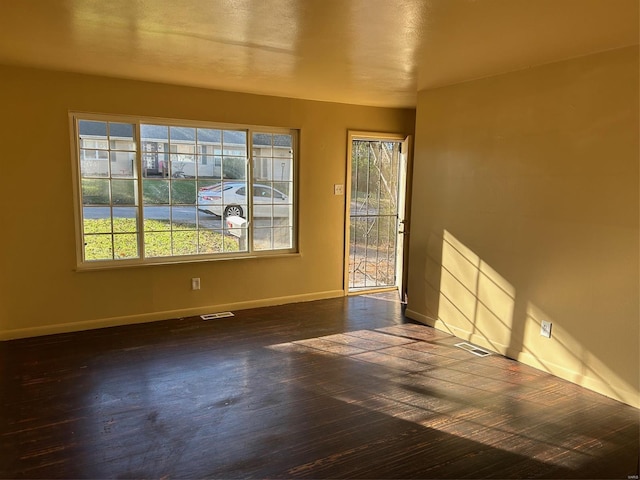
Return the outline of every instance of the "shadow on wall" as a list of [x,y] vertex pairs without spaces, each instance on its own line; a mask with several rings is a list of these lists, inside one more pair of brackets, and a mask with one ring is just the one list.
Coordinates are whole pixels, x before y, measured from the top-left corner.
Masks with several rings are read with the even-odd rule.
[[[554,318],[527,299],[518,297],[515,286],[502,276],[478,255],[448,231],[444,230],[442,237],[432,235],[428,245],[426,272],[428,305],[436,306],[437,312],[429,312],[435,327],[469,341],[552,374],[627,403],[634,404],[633,387],[606,366],[602,360],[597,358]],[[540,336],[542,320],[553,324],[551,339]]]

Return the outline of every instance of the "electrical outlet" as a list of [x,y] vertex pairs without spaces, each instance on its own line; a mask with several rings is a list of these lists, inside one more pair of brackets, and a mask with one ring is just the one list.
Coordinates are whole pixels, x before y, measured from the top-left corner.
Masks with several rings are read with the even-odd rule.
[[541,330],[540,335],[545,337],[547,338],[551,338],[551,335],[552,323],[548,321],[541,321]]
[[344,185],[340,184],[335,184],[334,187],[334,195],[344,195]]
[[196,277],[191,279],[191,286],[192,290],[199,290],[200,288],[200,278]]

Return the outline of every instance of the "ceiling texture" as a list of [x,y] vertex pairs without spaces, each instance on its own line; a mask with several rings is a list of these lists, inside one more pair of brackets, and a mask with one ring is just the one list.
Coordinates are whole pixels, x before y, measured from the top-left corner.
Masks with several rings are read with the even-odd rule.
[[417,91],[484,77],[639,43],[639,0],[0,0],[0,64],[16,65],[234,91],[335,102],[392,107],[415,107]]

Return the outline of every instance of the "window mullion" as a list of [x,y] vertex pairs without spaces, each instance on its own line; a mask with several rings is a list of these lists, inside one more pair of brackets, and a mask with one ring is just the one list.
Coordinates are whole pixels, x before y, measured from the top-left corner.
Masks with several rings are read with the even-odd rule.
[[137,192],[137,225],[138,233],[137,237],[138,241],[138,248],[139,258],[141,261],[145,261],[144,242],[144,211],[143,198],[142,159],[141,134],[140,121],[135,122],[136,134],[136,171],[134,172],[136,180]]
[[248,207],[247,220],[247,251],[251,253],[254,249],[253,247],[254,243],[253,220],[254,217],[253,212],[254,205],[253,204],[253,146],[253,132],[249,129],[247,132],[247,152],[246,165],[247,187],[247,203]]
[[111,259],[112,261],[115,257],[115,243],[114,208],[114,204],[112,168],[110,160],[111,152],[111,146],[109,141],[110,135],[110,122],[106,122],[107,156],[106,162],[107,166],[107,172],[109,200],[110,228]]

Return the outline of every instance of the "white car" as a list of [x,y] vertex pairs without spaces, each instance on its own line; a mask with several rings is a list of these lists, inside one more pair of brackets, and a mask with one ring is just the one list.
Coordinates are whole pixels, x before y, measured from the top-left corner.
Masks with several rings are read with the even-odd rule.
[[[223,217],[238,216],[246,219],[247,205],[247,199],[246,194],[247,184],[240,182],[224,182],[213,186],[201,187],[198,191],[198,207],[201,211]],[[290,217],[292,213],[292,206],[289,201],[287,195],[270,186],[261,184],[253,184],[253,217]]]

